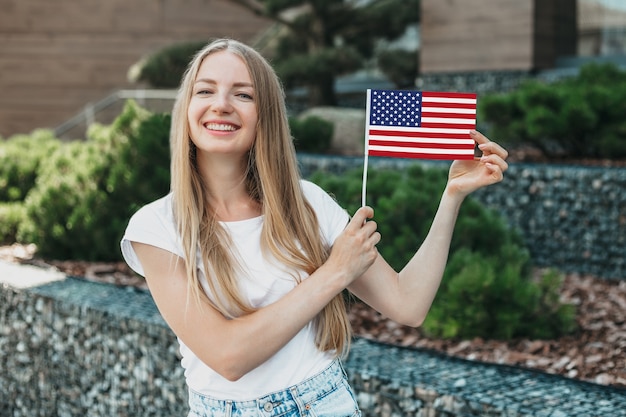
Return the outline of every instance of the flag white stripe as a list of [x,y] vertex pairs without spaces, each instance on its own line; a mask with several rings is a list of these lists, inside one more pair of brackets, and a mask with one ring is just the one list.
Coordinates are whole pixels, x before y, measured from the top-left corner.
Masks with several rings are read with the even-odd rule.
[[402,137],[388,136],[370,135],[368,140],[375,140],[393,142],[413,143],[418,144],[425,143],[448,144],[453,144],[474,145],[474,141],[471,139],[464,139],[460,138],[456,139],[429,138],[412,138]]
[[419,127],[421,128],[411,127],[387,126],[370,125],[369,130],[389,131],[406,132],[414,132],[418,130],[423,133],[441,133],[448,134],[469,135],[469,129],[463,128],[460,129],[456,128],[427,128]]
[[422,117],[421,120],[422,123],[438,123],[461,124],[472,124],[474,123],[474,119],[461,119],[455,118],[435,117]]
[[477,100],[476,99],[462,98],[458,98],[436,97],[432,97],[422,96],[422,103],[448,103],[471,104],[476,104]]

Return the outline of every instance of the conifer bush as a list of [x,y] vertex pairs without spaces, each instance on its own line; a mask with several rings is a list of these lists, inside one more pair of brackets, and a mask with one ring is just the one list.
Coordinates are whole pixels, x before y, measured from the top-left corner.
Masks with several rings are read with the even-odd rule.
[[169,186],[169,116],[151,113],[129,101],[120,115],[110,126],[94,125],[89,130],[87,140],[64,143],[42,163],[35,186],[29,193],[25,201],[26,219],[19,227],[17,240],[36,244],[41,256],[59,259],[77,259],[107,261],[120,259],[119,243],[129,218],[138,207],[167,193]]
[[584,65],[577,76],[548,84],[537,80],[528,81],[512,92],[486,95],[478,101],[480,119],[488,129],[488,136],[502,138],[511,144],[530,144],[540,150],[547,158],[601,158],[618,159],[626,157],[626,120],[623,116],[626,112],[626,72],[611,64],[594,64]]
[[29,193],[25,201],[27,220],[21,224],[18,234],[19,240],[36,244],[40,255],[61,259],[94,259],[98,256],[91,256],[99,251],[106,242],[100,242],[98,234],[93,235],[95,223],[97,223],[99,210],[105,203],[107,196],[103,189],[101,179],[109,158],[103,146],[94,142],[71,142],[61,146],[43,162],[35,186]]
[[447,338],[471,338],[476,337],[507,340],[519,337],[526,337],[540,339],[548,339],[572,332],[575,328],[575,311],[573,305],[561,303],[558,297],[562,282],[562,275],[552,269],[534,278],[527,272],[529,263],[527,251],[508,242],[497,254],[482,254],[463,247],[451,255],[439,293],[423,326],[425,333],[432,336]]
[[25,211],[22,202],[0,202],[0,245],[16,243],[18,226],[25,220]]
[[151,87],[158,88],[165,88],[174,89],[179,87],[183,74],[192,58],[201,48],[205,46],[206,41],[198,41],[194,42],[184,42],[171,45],[160,50],[148,57],[141,67],[138,80],[147,82]]
[[[575,326],[573,307],[559,302],[559,293],[562,276],[552,270],[533,278],[533,270],[529,254],[519,233],[509,227],[503,218],[469,196],[461,207],[452,240],[448,263],[440,289],[423,326],[424,333],[429,336],[448,338],[468,338],[477,337],[507,339],[522,336],[548,338],[572,331]],[[382,236],[378,249],[382,256],[398,271],[405,265],[427,235],[446,183],[447,171],[435,168],[427,169],[414,165],[403,172],[395,170],[368,170],[367,204],[374,208],[376,221]],[[318,172],[310,178],[327,190],[352,214],[361,206],[362,171],[357,170],[340,176]]]
[[33,131],[30,135],[24,134],[16,135],[4,140],[0,140],[0,202],[12,202],[23,201],[30,189],[34,186],[41,161],[56,149],[60,145],[60,141],[54,137],[53,131],[41,129]]

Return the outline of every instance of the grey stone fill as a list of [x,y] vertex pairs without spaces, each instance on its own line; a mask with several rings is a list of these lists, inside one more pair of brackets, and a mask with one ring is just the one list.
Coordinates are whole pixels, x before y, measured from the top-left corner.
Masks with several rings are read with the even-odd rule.
[[[0,290],[0,356],[2,367],[0,374],[0,416],[6,416],[135,416],[159,416],[186,415],[186,392],[175,339],[161,318],[148,292],[69,277],[27,288],[15,288],[5,283]],[[520,368],[463,360],[427,350],[399,347],[356,338],[344,366],[355,389],[364,416],[503,416],[553,416],[589,417],[594,416],[626,416],[626,390],[593,384]],[[6,281],[7,265],[0,262],[0,281]]]

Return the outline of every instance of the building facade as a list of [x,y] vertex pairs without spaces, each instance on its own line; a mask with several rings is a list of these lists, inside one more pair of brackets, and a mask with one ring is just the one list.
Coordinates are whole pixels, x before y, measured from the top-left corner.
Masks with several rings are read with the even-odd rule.
[[484,92],[489,91],[505,91],[515,88],[522,80],[533,77],[551,80],[575,74],[580,66],[591,60],[611,61],[626,68],[626,2],[618,0],[421,0],[420,40],[420,76],[417,83],[419,88],[428,89]]
[[117,90],[132,87],[128,77],[129,68],[143,57],[171,44],[184,41],[196,41],[221,36],[227,36],[249,42],[270,26],[270,22],[257,16],[227,0],[80,0],[0,0],[0,137],[6,138],[16,133],[28,133],[37,128],[54,128],[82,110],[87,103],[98,101]]
[[421,43],[420,70],[422,74],[449,72],[508,70],[517,70],[528,71],[552,67],[559,56],[576,54],[577,40],[576,15],[576,0],[421,0],[422,9],[420,29]]

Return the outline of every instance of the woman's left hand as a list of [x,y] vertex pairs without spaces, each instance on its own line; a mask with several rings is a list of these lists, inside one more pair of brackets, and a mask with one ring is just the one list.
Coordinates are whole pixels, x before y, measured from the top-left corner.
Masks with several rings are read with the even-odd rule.
[[482,157],[476,158],[473,160],[457,160],[452,163],[449,173],[447,189],[452,194],[463,197],[482,187],[502,181],[503,174],[508,168],[506,161],[508,154],[506,150],[496,143],[491,141],[479,132],[472,130],[469,135],[478,143],[479,148],[483,153]]

